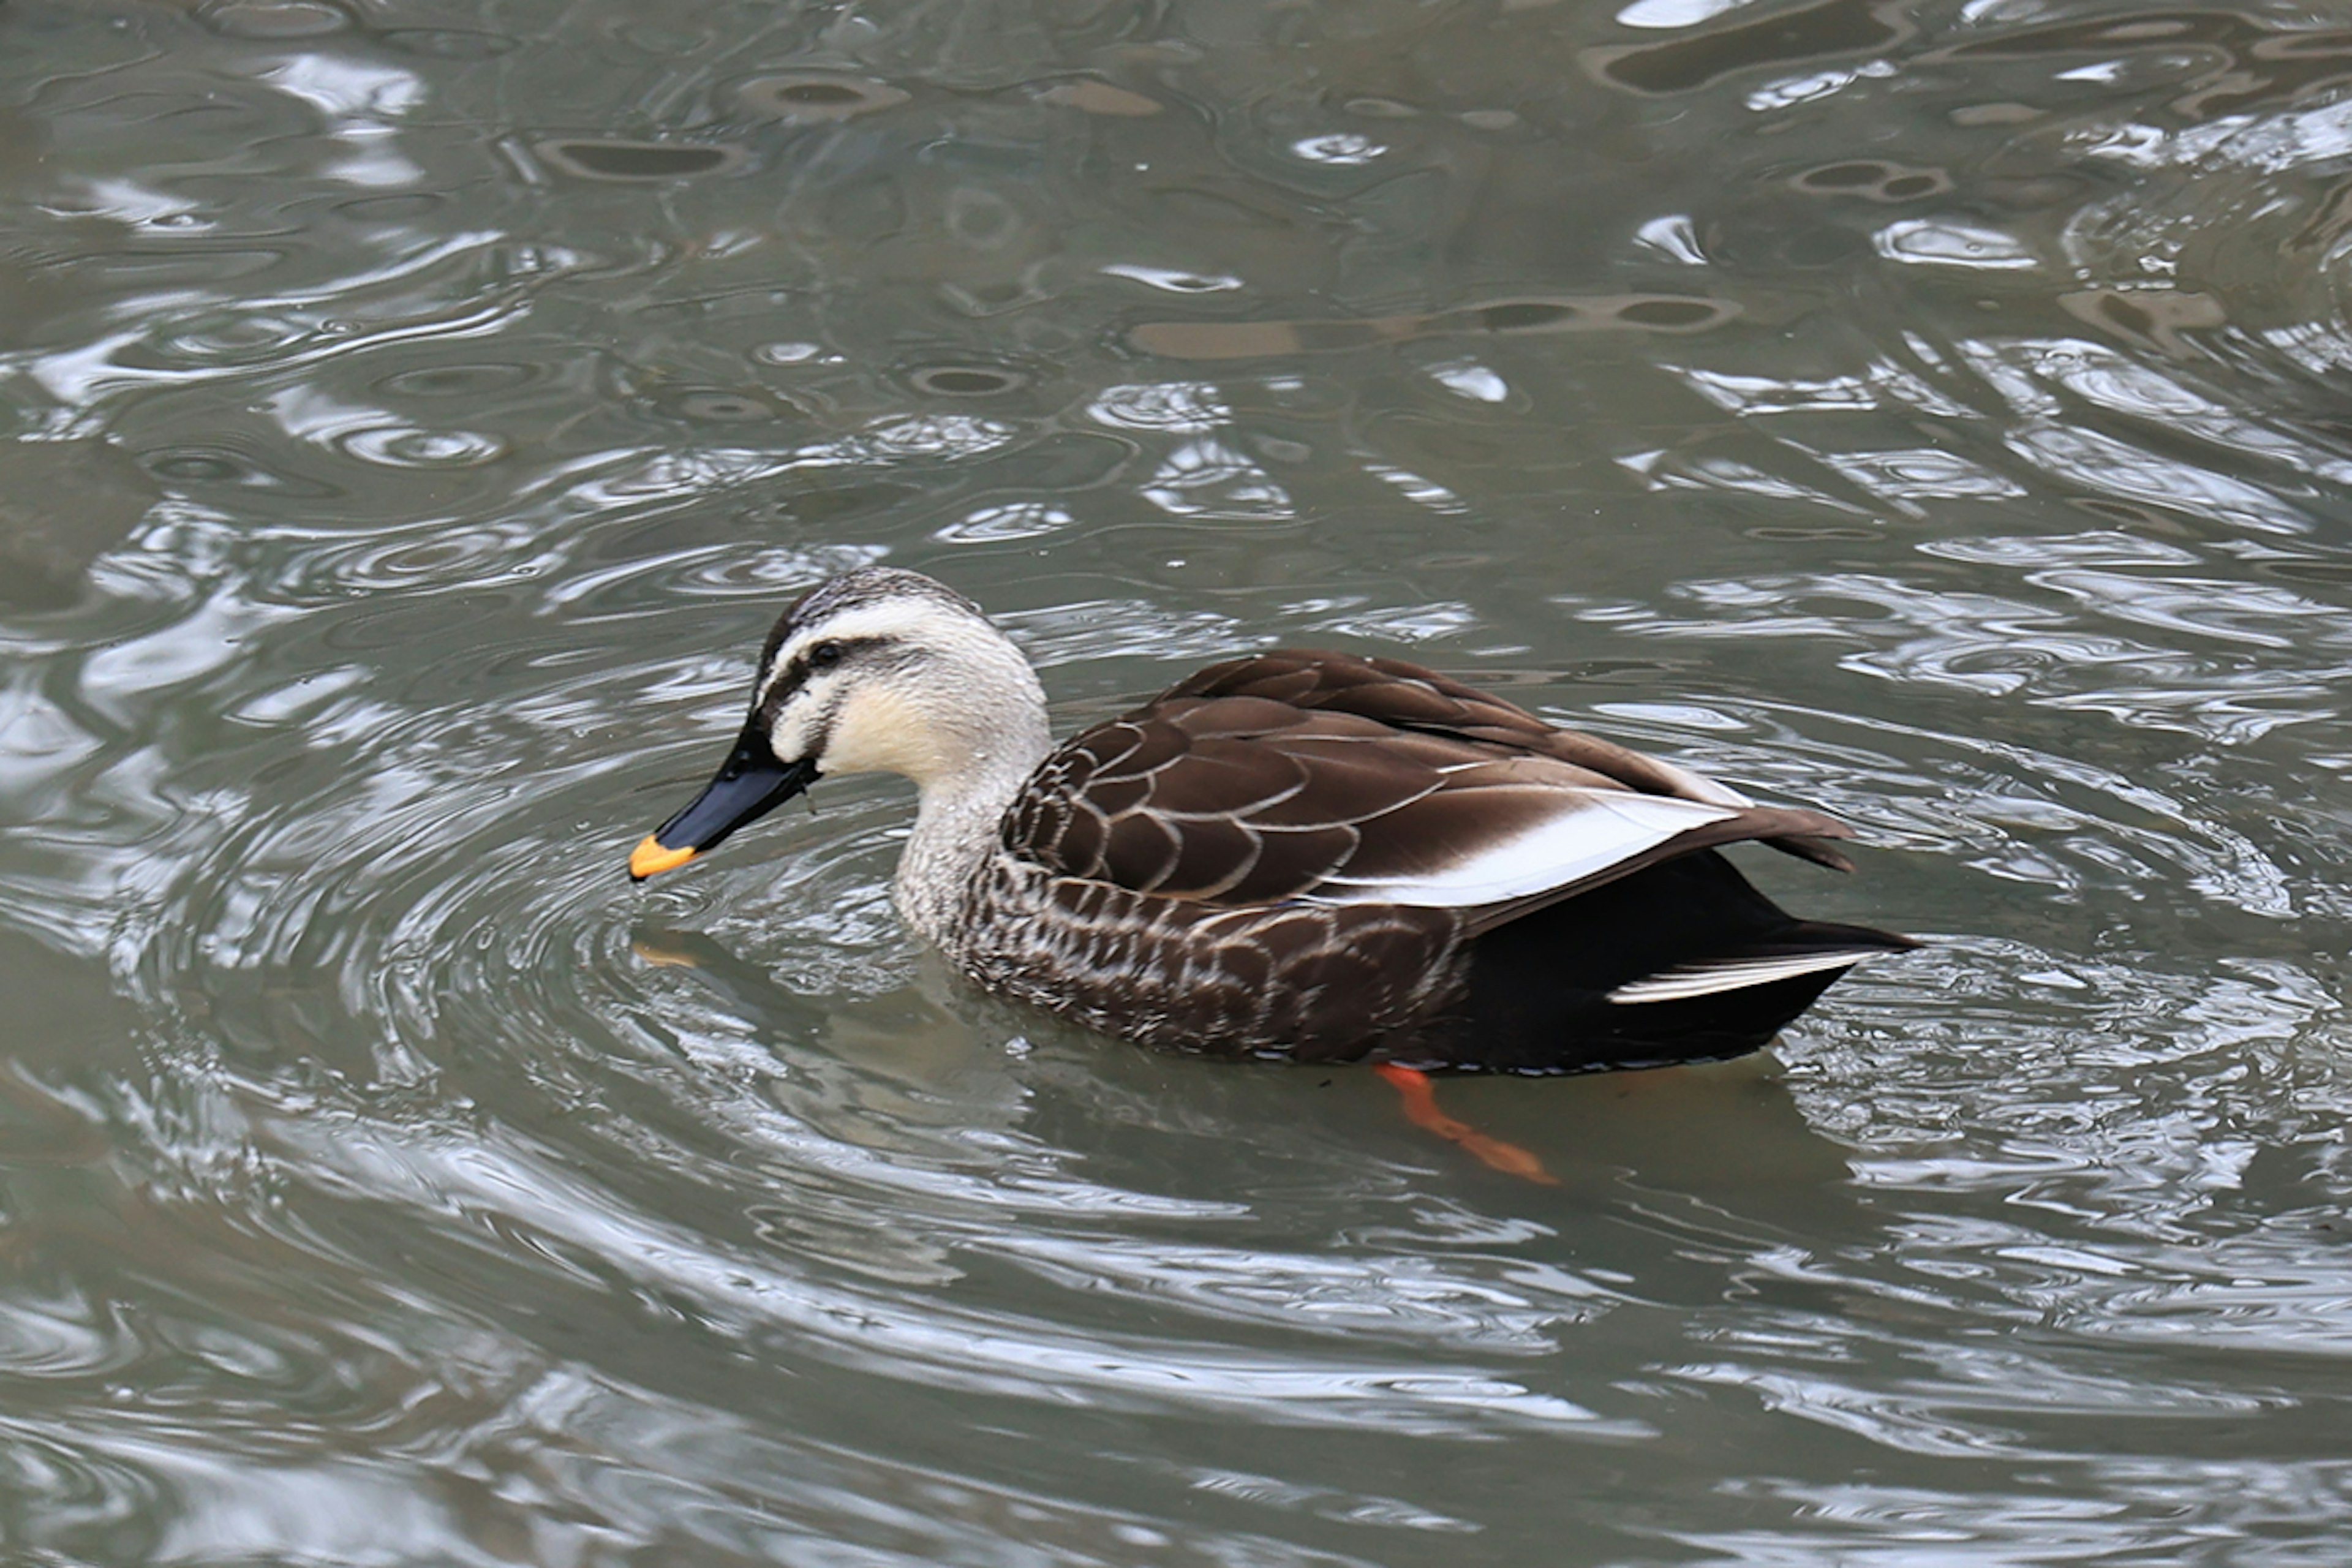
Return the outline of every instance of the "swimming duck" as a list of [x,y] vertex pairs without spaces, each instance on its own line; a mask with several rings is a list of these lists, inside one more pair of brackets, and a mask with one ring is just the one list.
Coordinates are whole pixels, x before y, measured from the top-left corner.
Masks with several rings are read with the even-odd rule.
[[826,775],[886,771],[914,781],[920,804],[894,881],[903,918],[978,984],[1113,1036],[1210,1056],[1553,1074],[1725,1058],[1758,1048],[1855,963],[1916,945],[1892,932],[1794,918],[1758,893],[1716,848],[1748,839],[1843,870],[1843,824],[1814,811],[1759,805],[1728,787],[1620,745],[1555,727],[1493,695],[1401,659],[1306,649],[1252,654],[1205,668],[1134,710],[1053,745],[1041,683],[1017,647],[962,595],[913,571],[868,567],[819,584],[782,614],[761,651],[747,721],[717,777],[635,849],[628,868],[638,881],[688,862]]

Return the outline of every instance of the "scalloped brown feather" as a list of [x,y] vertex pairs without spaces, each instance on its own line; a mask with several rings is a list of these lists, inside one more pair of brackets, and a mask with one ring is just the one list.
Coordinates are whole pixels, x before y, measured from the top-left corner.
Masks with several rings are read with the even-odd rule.
[[1058,876],[1103,881],[1131,891],[1234,907],[1332,894],[1334,878],[1381,883],[1440,874],[1448,865],[1534,829],[1558,812],[1563,791],[1618,791],[1691,801],[1736,813],[1601,869],[1472,916],[1474,931],[1698,847],[1753,839],[1843,869],[1847,863],[1818,840],[1849,836],[1844,826],[1815,811],[1727,804],[1738,798],[1637,751],[1554,727],[1515,705],[1403,660],[1308,650],[1279,650],[1209,666],[1132,712],[1093,727],[1057,748],[1038,769],[1003,826],[1003,847]]

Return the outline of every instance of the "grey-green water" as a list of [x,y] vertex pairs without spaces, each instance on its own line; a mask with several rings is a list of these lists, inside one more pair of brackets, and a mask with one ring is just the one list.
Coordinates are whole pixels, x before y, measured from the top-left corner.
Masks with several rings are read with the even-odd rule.
[[[961,0],[882,5],[7,1],[0,5],[0,1543],[25,1564],[2332,1564],[2352,1552],[2352,1041],[2339,999],[2351,906],[2352,37],[2334,5],[2043,3]],[[908,942],[886,900],[904,790],[849,780],[645,891],[621,858],[717,760],[760,632],[787,595],[846,563],[930,570],[1001,611],[1076,724],[1233,648],[1307,641],[1402,652],[1864,831],[1863,875],[1754,868],[1792,906],[1936,939],[1842,985],[1766,1058],[1707,1072],[1447,1086],[1449,1110],[1540,1153],[1562,1184],[1516,1182],[1411,1129],[1370,1075],[1210,1067],[1076,1036],[959,992]]]

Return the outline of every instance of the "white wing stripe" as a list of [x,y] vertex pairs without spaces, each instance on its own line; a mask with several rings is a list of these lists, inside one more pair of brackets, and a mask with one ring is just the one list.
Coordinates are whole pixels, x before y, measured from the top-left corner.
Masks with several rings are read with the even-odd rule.
[[1738,816],[1736,809],[1673,798],[1601,790],[1561,790],[1564,810],[1531,829],[1486,847],[1444,869],[1421,877],[1377,882],[1335,876],[1312,896],[1323,902],[1380,902],[1427,907],[1475,908],[1536,895],[1590,878],[1687,831]]
[[1683,1000],[1763,984],[1825,970],[1848,967],[1866,958],[1883,954],[1884,949],[1857,949],[1730,960],[1678,966],[1620,985],[1606,995],[1610,1003],[1640,1004]]

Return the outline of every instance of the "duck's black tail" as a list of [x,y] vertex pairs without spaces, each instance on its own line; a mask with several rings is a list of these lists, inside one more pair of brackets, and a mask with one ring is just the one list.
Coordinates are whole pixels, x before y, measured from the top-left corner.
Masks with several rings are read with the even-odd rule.
[[1496,1071],[1572,1072],[1722,1058],[1757,1050],[1862,958],[1917,947],[1911,939],[1872,928],[1799,920],[1760,895],[1719,853],[1702,851],[1664,862],[1512,921],[1478,938],[1473,948],[1465,998],[1448,1052],[1462,1068]]

